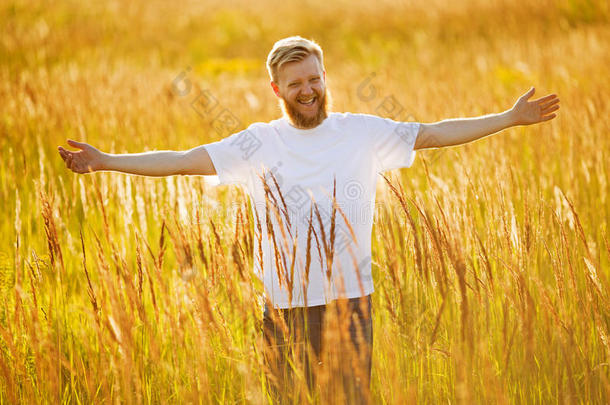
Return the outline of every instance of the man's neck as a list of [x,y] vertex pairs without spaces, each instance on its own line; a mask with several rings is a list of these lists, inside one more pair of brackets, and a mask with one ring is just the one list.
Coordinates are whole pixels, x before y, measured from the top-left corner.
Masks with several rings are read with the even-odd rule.
[[311,130],[317,128],[323,124],[326,119],[328,119],[328,113],[317,125],[309,127],[300,126],[292,120],[289,116],[285,115],[284,116],[284,117],[290,126],[296,129],[303,130]]

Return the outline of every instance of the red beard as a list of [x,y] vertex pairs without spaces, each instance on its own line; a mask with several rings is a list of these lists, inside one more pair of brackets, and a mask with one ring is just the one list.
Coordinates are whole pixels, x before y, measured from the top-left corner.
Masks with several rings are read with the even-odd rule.
[[285,116],[287,116],[295,128],[306,129],[310,129],[315,127],[322,123],[328,114],[327,92],[326,88],[324,94],[321,94],[314,90],[319,104],[316,114],[310,117],[304,115],[299,111],[298,106],[286,100],[282,97],[280,97],[280,105]]

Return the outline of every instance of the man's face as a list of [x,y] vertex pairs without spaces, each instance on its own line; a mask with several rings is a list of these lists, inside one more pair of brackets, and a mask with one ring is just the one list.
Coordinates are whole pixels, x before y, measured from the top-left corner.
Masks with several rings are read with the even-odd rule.
[[327,102],[325,82],[325,74],[316,56],[312,54],[301,61],[284,64],[278,71],[278,83],[271,83],[275,93],[280,99],[282,109],[295,127],[303,129],[315,128],[327,117]]

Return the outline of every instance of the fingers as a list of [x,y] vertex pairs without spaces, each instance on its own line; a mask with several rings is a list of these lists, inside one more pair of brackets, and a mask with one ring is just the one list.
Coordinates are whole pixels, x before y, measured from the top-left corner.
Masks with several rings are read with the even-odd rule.
[[74,163],[73,156],[74,156],[72,152],[67,151],[60,147],[58,149],[61,156],[65,163],[67,168],[71,170],[75,170],[73,169]]
[[87,144],[68,139],[67,142],[70,146],[83,150]]
[[538,98],[540,99],[533,100],[533,102],[542,103],[546,103],[554,99],[558,99],[556,94],[551,94],[544,97]]
[[68,159],[72,159],[72,152],[67,151],[64,149],[60,147],[58,149],[60,155],[64,161],[64,162],[68,163]]
[[542,110],[546,109],[552,106],[558,104],[560,100],[557,98],[553,99],[552,100],[545,103],[541,103],[540,106]]
[[63,147],[58,147],[58,152],[59,150],[60,155],[66,164],[66,167],[70,168],[69,166],[72,161],[73,157],[73,153],[62,148]]
[[533,88],[532,86],[529,91],[522,96],[521,95],[521,99],[527,100],[534,94],[535,90],[534,86]]
[[561,107],[558,105],[554,105],[554,106],[547,108],[546,108],[542,110],[542,114],[545,115],[554,111],[558,110]]
[[548,116],[542,118],[542,121],[547,121],[552,119],[556,117],[556,114],[552,114]]
[[87,164],[86,166],[80,158],[79,159],[78,153],[71,152],[66,150],[59,145],[58,150],[66,165],[66,167],[76,173],[88,173],[93,172],[92,168]]
[[65,150],[65,149],[60,146],[59,145],[58,150],[60,155],[64,161],[65,161],[67,157],[69,152]]

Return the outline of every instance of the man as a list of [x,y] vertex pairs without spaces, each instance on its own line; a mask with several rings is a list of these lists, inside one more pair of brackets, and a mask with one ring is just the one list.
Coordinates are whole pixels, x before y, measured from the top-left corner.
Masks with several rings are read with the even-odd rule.
[[[74,152],[58,148],[68,168],[78,173],[108,170],[150,176],[187,175],[218,175],[221,184],[240,184],[249,194],[253,213],[261,226],[262,255],[255,255],[255,270],[266,286],[263,325],[273,395],[289,389],[284,374],[303,365],[309,386],[325,367],[339,369],[340,396],[348,403],[370,402],[369,386],[371,369],[372,325],[371,295],[374,290],[371,274],[371,236],[376,184],[379,173],[392,169],[411,166],[416,150],[464,144],[512,126],[532,124],[553,119],[560,100],[553,94],[529,102],[535,88],[522,95],[511,108],[501,113],[466,119],[451,119],[433,123],[399,122],[370,115],[330,112],[322,49],[314,42],[298,37],[289,37],[276,42],[268,57],[267,64],[272,88],[284,113],[282,118],[266,123],[257,123],[222,140],[185,151],[160,151],[137,154],[105,154],[90,145],[68,140],[70,145],[81,150]],[[326,377],[319,380],[328,383],[334,381],[327,370]],[[289,366],[287,360],[293,351],[297,352]]]

